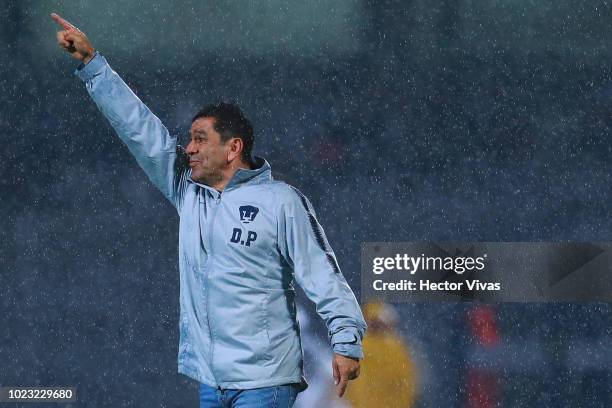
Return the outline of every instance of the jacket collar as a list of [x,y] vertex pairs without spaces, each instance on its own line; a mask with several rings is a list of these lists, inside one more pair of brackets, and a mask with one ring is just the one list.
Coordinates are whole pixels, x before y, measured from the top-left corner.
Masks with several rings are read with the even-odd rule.
[[[272,179],[271,172],[271,168],[268,162],[263,158],[255,156],[254,159],[255,165],[255,169],[243,169],[241,168],[236,171],[224,189],[225,191],[247,184],[255,184]],[[207,185],[194,181],[191,177],[192,170],[189,169],[187,180],[188,181],[213,192],[217,191],[215,189]]]

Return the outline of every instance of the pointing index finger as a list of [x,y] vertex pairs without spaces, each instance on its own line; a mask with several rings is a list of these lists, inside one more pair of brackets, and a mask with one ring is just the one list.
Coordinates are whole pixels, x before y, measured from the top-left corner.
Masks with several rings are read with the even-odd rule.
[[51,17],[54,21],[62,26],[65,30],[69,31],[73,30],[77,30],[76,27],[55,13],[51,13]]

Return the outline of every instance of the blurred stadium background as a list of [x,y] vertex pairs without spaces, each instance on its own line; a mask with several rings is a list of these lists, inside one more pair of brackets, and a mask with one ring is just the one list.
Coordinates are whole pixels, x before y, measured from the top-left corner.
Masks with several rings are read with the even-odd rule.
[[[197,384],[176,373],[178,299],[177,214],[170,204],[155,190],[98,111],[73,73],[77,63],[57,48],[50,12],[57,12],[82,29],[136,93],[184,143],[193,113],[204,103],[227,99],[239,103],[256,125],[256,153],[268,159],[276,176],[295,185],[311,199],[349,283],[359,296],[359,253],[361,241],[611,241],[610,193],[612,105],[612,8],[607,1],[449,0],[241,1],[64,1],[4,0],[0,15],[0,136],[4,145],[0,151],[0,313],[0,385],[77,385],[81,407],[197,407]],[[484,307],[468,303],[438,304],[395,304],[397,332],[411,354],[417,377],[414,407],[612,407],[612,307],[602,303],[501,304]],[[342,403],[326,395],[330,375],[325,371],[329,350],[323,325],[302,295],[303,325],[308,327],[307,375],[312,387],[300,397],[302,406],[332,407]]]

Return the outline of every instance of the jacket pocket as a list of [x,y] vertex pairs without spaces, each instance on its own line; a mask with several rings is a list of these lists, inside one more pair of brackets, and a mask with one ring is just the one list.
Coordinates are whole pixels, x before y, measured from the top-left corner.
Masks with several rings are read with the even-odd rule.
[[270,337],[269,328],[269,323],[270,316],[267,309],[267,305],[269,300],[269,293],[264,293],[263,298],[259,305],[259,311],[261,318],[262,326],[261,324],[261,329],[258,333],[257,338],[258,339],[257,344],[256,352],[258,360],[266,361],[272,358],[272,354]]
[[287,289],[269,289],[265,308],[266,312],[269,317],[268,323],[266,327],[268,338],[273,348],[284,339],[290,336],[299,334],[299,327],[296,316],[297,314],[294,298],[295,294],[293,290]]
[[191,358],[193,351],[191,341],[189,334],[189,324],[187,318],[183,317],[180,322],[179,355],[179,360],[185,360]]

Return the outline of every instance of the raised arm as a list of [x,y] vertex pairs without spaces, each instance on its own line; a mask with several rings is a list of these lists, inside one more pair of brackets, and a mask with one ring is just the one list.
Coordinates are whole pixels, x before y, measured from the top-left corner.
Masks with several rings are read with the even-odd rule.
[[96,52],[86,35],[73,25],[55,13],[50,16],[64,29],[57,33],[58,45],[82,63],[75,74],[84,81],[88,92],[100,110],[109,121],[121,139],[128,147],[130,151],[153,183],[178,210],[180,208],[188,163],[188,159],[182,147],[178,146],[176,138],[170,136],[166,127],[131,90],[119,76],[108,64],[103,56]]

